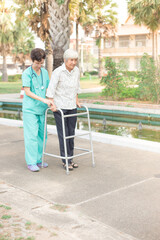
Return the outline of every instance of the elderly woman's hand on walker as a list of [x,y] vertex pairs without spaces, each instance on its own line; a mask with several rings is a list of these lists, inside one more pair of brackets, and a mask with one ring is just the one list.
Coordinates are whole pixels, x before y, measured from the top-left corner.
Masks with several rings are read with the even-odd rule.
[[56,105],[52,102],[52,106],[50,108],[52,112],[56,112],[57,110],[57,109]]
[[47,104],[49,106],[47,107],[52,107],[53,106],[53,102],[51,100],[47,99],[43,99],[43,103]]

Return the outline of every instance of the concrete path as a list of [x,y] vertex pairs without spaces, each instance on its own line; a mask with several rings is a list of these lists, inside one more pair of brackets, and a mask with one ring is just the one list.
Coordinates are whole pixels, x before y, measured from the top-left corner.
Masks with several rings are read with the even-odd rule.
[[[159,153],[154,153],[148,146],[148,151],[140,150],[123,146],[118,146],[100,142],[94,141],[94,150],[96,165],[95,169],[92,167],[90,154],[77,158],[77,162],[80,168],[76,169],[67,176],[59,160],[51,157],[44,157],[50,166],[46,169],[42,169],[39,173],[33,173],[27,170],[24,158],[24,153],[23,130],[21,127],[12,127],[0,125],[0,150],[1,154],[0,163],[0,172],[1,176],[0,189],[0,202],[11,206],[20,214],[36,222],[57,230],[57,234],[56,239],[108,240],[160,240],[160,229],[159,225],[160,219],[160,157]],[[49,133],[46,151],[52,153],[59,154],[57,135]],[[76,146],[87,148],[89,143],[86,139],[76,138]]]

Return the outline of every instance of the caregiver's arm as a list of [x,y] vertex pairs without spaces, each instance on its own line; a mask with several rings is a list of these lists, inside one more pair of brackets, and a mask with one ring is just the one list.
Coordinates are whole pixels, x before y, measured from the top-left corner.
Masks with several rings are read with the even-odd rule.
[[48,105],[49,107],[53,105],[53,102],[51,100],[44,98],[43,98],[39,96],[38,96],[32,92],[31,92],[29,87],[24,87],[25,94],[29,97],[33,98],[34,99],[42,102]]

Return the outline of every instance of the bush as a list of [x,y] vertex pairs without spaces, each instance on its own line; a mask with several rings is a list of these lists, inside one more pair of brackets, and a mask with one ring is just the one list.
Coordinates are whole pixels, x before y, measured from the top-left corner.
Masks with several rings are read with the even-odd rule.
[[133,88],[127,87],[129,88],[124,88],[120,94],[120,98],[122,99],[127,98],[132,98],[139,99],[140,95],[140,91],[139,87],[135,88]]
[[98,75],[98,71],[94,71],[96,70],[92,71],[86,72],[88,71],[84,72],[85,77],[86,76],[91,75]]
[[157,67],[154,61],[148,54],[144,54],[141,60],[141,70],[139,74],[139,83],[140,95],[140,99],[145,100],[151,100],[151,101],[159,103],[160,101],[160,71],[158,65]]
[[[21,74],[17,74],[15,75],[9,75],[8,78],[8,82],[16,82],[21,81]],[[2,76],[0,76],[0,81],[2,81]]]
[[138,77],[139,73],[139,71],[125,71],[123,72],[122,72],[124,76],[131,77]]
[[105,87],[104,91],[103,91],[106,96],[112,96],[113,99],[116,100],[120,99],[122,91],[123,91],[125,87],[125,83],[123,79],[123,77],[120,71],[120,70],[115,62],[113,62],[111,58],[107,57],[105,63],[105,67],[107,71],[107,75],[103,77],[102,76],[101,83],[106,86]]

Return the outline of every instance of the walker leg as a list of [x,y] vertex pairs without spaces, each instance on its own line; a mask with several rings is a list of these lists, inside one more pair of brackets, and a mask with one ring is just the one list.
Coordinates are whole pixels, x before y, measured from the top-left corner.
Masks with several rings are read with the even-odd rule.
[[67,155],[66,158],[66,174],[69,175],[68,160]]
[[44,130],[44,134],[43,145],[43,149],[42,160],[42,164],[41,168],[43,168],[44,162],[44,155],[45,149],[45,145],[46,141],[45,143],[46,139],[46,135],[47,123],[47,113],[49,109],[47,109],[45,113],[45,119]]
[[64,115],[62,110],[59,111],[61,112],[62,124],[63,135],[64,147],[65,156],[66,166],[66,174],[69,175],[68,161],[67,150],[66,137],[65,128]]
[[92,151],[92,166],[95,167],[94,155]]
[[92,136],[90,122],[90,120],[88,108],[86,108],[87,110],[88,126],[89,130],[90,146],[90,147],[92,155],[92,166],[95,167],[94,155],[93,150]]

